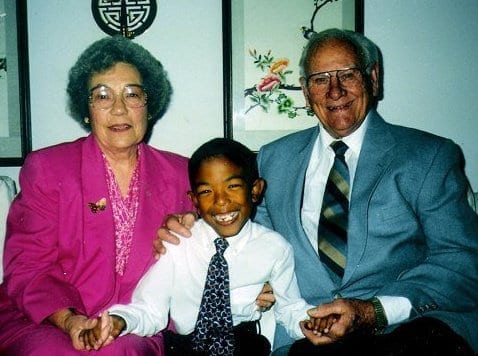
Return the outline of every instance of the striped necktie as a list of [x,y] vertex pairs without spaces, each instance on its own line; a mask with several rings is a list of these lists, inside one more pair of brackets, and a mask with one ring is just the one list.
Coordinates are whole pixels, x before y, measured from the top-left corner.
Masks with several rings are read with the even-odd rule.
[[348,147],[343,141],[334,141],[331,146],[335,153],[334,163],[330,171],[326,185],[323,200],[318,229],[318,248],[321,261],[326,265],[334,278],[341,280],[343,276],[346,261],[347,249],[347,234],[349,203],[348,199],[350,186],[349,183],[349,173],[344,155]]
[[195,351],[204,352],[208,355],[233,355],[234,347],[233,323],[230,302],[230,291],[228,265],[223,255],[224,252],[229,245],[225,238],[216,238],[214,241],[216,248],[216,253],[210,260],[206,281],[199,312],[194,331],[192,344]]

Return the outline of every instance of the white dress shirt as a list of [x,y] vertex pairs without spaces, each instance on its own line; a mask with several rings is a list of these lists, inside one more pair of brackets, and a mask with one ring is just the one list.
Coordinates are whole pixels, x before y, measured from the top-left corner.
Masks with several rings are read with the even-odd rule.
[[[317,234],[322,202],[329,173],[334,162],[335,154],[330,145],[335,140],[320,124],[320,131],[312,151],[305,177],[302,211],[301,212],[302,224],[309,239],[317,254],[318,254],[318,241]],[[350,184],[349,195],[352,191],[354,177],[366,127],[368,122],[366,118],[361,126],[349,136],[343,138],[342,140],[349,147],[345,153],[345,159],[349,170]]]
[[[108,313],[121,316],[127,323],[124,333],[132,333],[144,336],[150,336],[162,330],[167,326],[169,313],[175,325],[177,332],[185,335],[193,332],[198,314],[210,259],[216,252],[213,241],[218,237],[214,230],[202,220],[198,220],[192,228],[192,237],[186,238],[180,237],[180,245],[165,244],[168,252],[157,261],[140,281],[133,294],[131,303],[127,305],[113,305]],[[294,260],[292,247],[281,235],[256,223],[248,221],[238,235],[227,238],[229,245],[224,254],[229,266],[231,307],[234,326],[246,321],[260,320],[261,314],[254,302],[262,289],[265,282],[269,282],[273,288],[276,299],[274,310],[276,320],[286,328],[291,336],[297,339],[304,337],[299,326],[299,321],[307,318],[306,311],[313,306],[307,304],[300,296],[294,270]]]
[[[334,162],[335,154],[330,145],[335,139],[324,128],[319,121],[320,129],[318,137],[314,145],[308,167],[306,171],[304,187],[303,204],[301,212],[302,224],[310,242],[318,255],[318,226],[321,208],[321,204],[325,190],[329,172]],[[368,125],[368,114],[364,121],[360,127],[350,135],[341,139],[349,148],[345,153],[345,158],[349,171],[350,180],[349,201],[352,192],[355,173],[365,133]],[[394,324],[405,320],[409,317],[412,307],[409,298],[393,296],[378,296],[383,306],[389,324]]]

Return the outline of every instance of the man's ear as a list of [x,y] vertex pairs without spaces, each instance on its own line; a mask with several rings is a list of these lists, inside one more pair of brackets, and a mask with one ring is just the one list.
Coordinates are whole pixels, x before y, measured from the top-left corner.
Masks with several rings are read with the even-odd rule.
[[263,191],[265,186],[265,181],[261,178],[259,178],[255,180],[252,186],[252,190],[251,194],[253,203],[257,203],[260,199],[262,196]]
[[379,75],[379,67],[378,63],[375,63],[372,68],[370,75],[372,86],[372,93],[374,97],[378,97],[379,93],[380,86]]
[[306,79],[304,77],[300,77],[300,82],[303,94],[305,99],[305,103],[307,108],[310,108],[309,98],[309,94],[306,83]]

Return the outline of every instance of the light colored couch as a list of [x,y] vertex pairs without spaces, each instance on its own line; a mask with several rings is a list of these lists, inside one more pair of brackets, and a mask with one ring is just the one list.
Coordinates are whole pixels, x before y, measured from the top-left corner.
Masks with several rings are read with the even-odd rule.
[[[15,182],[10,178],[6,176],[0,176],[0,284],[3,279],[3,254],[5,231],[5,225],[8,212],[9,206],[17,191],[16,190]],[[261,323],[262,334],[264,334],[272,343],[275,326],[275,322],[273,317],[273,313],[269,312],[264,314]],[[478,193],[469,192],[468,199],[470,204],[478,214]]]
[[0,284],[3,279],[3,257],[4,241],[6,224],[6,220],[10,204],[14,197],[16,193],[16,188],[15,183],[10,177],[6,176],[0,176]]

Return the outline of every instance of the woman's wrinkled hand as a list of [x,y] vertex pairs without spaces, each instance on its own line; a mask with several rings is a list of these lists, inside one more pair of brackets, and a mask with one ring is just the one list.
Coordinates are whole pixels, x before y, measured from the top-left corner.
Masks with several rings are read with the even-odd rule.
[[98,321],[97,319],[89,319],[83,315],[79,315],[73,314],[66,317],[64,323],[63,330],[68,333],[72,341],[73,347],[77,350],[88,350],[92,349],[85,343],[82,334],[87,330],[93,329],[97,325]]
[[97,320],[96,325],[90,329],[85,329],[80,333],[79,337],[85,346],[88,351],[92,349],[97,350],[102,347],[108,345],[116,338],[118,334],[114,335],[113,332],[113,319],[105,310]]

